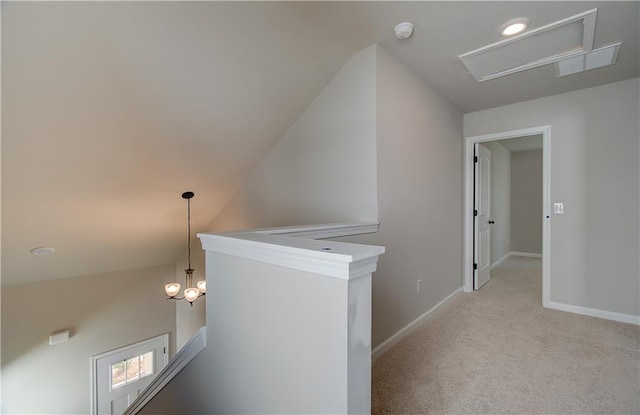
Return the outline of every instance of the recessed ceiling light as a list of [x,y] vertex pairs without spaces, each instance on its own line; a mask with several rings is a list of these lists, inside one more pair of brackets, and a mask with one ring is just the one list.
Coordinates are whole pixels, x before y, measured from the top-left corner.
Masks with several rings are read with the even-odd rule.
[[50,255],[54,253],[55,252],[55,248],[51,247],[37,247],[30,250],[30,252],[34,255],[39,255],[37,256],[46,255]]
[[506,37],[515,35],[521,33],[526,30],[530,23],[529,19],[525,18],[517,18],[509,21],[504,24],[500,27],[500,31],[501,35]]

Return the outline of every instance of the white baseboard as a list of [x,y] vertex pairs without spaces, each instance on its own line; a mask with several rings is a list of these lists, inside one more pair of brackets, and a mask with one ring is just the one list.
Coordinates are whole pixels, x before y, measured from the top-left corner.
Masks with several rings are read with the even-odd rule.
[[512,256],[528,257],[537,258],[542,258],[542,254],[536,253],[516,252],[512,251],[507,255]]
[[491,269],[492,269],[497,266],[504,262],[504,261],[508,259],[511,254],[509,251],[507,254],[506,254],[501,258],[491,265]]
[[619,313],[584,307],[550,301],[545,307],[557,310],[595,317],[610,320],[637,325],[640,325],[640,316],[637,316]]
[[462,287],[460,287],[437,304],[432,308],[414,320],[394,334],[375,348],[372,352],[372,362],[378,358],[402,339],[413,332],[419,324],[427,320],[438,309],[462,291]]

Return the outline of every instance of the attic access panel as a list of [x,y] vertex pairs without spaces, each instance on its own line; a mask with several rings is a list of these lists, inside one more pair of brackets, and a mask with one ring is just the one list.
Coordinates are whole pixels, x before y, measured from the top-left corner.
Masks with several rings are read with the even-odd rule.
[[537,67],[554,63],[560,60],[592,51],[597,9],[592,10],[528,31],[514,37],[459,55],[459,58],[476,80],[481,82]]
[[621,41],[616,43],[593,50],[591,52],[561,60],[556,63],[556,77],[560,77],[570,75],[588,70],[599,68],[605,66],[616,64],[618,54],[622,43]]

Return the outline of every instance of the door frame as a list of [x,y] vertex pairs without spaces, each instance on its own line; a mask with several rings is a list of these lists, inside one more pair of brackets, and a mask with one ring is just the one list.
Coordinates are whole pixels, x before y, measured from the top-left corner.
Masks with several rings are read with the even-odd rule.
[[474,202],[473,198],[474,188],[474,165],[473,161],[474,151],[474,144],[484,142],[541,134],[543,138],[543,155],[542,182],[543,186],[542,205],[543,218],[542,225],[542,305],[547,308],[550,303],[550,219],[550,200],[551,178],[550,174],[551,138],[551,125],[533,127],[466,137],[465,136],[464,151],[464,233],[463,292],[473,292],[473,245],[474,241],[473,222],[473,216]]
[[[98,395],[97,386],[97,364],[100,359],[107,357],[111,355],[123,352],[127,350],[136,348],[145,344],[150,343],[162,339],[166,351],[164,354],[164,368],[168,365],[169,360],[168,358],[170,350],[169,349],[169,333],[166,333],[150,338],[105,352],[91,357],[90,360],[91,387],[90,396],[91,401],[90,403],[91,415],[95,415],[98,413],[97,400]],[[155,377],[161,371],[159,369],[155,375]]]

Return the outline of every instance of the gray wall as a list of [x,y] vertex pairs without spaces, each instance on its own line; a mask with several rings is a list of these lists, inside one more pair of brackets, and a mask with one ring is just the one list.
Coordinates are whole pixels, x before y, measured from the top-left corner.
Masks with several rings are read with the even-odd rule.
[[[380,260],[373,278],[373,346],[378,345],[462,286],[462,113],[380,47],[373,46],[357,53],[304,114],[291,131],[309,131],[303,134],[288,133],[256,170],[245,188],[214,222],[212,230],[355,220],[380,220],[380,233],[346,239],[352,242],[386,246],[388,251]],[[329,186],[317,177],[325,175],[341,185]],[[420,278],[423,282],[421,294],[416,294],[416,282]],[[321,142],[309,142],[309,136]]]
[[491,178],[491,217],[496,223],[492,226],[491,243],[491,264],[494,264],[508,254],[511,250],[511,153],[498,141],[483,143],[491,152],[492,157]]
[[[172,355],[175,351],[175,305],[164,298],[163,285],[174,278],[174,265],[163,266],[28,284],[2,287],[2,414],[90,414],[90,357],[130,344],[169,332]],[[47,343],[49,334],[66,329],[71,329],[71,337],[67,342],[51,346]]]
[[511,221],[511,250],[515,252],[542,254],[542,248],[542,166],[542,150],[514,152],[511,155]]
[[[373,276],[373,347],[377,346],[462,286],[462,115],[458,110],[383,49],[378,47],[377,62],[378,202],[381,226],[378,234],[346,239],[351,241],[386,246],[387,251],[380,259],[377,272]],[[416,294],[416,282],[422,279],[422,291]]]
[[551,124],[551,202],[564,202],[565,214],[552,216],[550,256],[551,281],[550,286],[551,301],[636,316],[640,315],[640,268],[638,258],[640,247],[640,168],[640,129],[638,121],[640,94],[640,82],[638,78],[468,114],[464,116],[465,137]]

